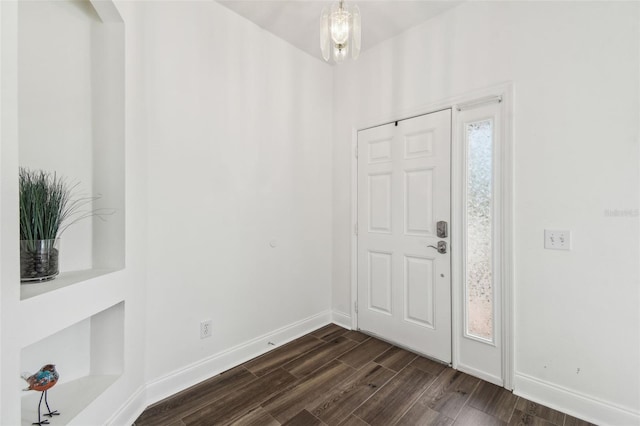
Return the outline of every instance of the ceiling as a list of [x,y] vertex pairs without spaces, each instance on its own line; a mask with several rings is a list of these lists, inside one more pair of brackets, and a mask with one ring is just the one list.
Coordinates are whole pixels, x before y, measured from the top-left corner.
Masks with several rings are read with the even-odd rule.
[[[301,0],[216,0],[221,4],[309,54],[322,60],[319,42],[319,23],[321,11],[325,5],[331,5],[333,1]],[[354,2],[360,8],[362,19],[362,52],[373,46],[460,4],[463,0],[422,0],[415,1],[393,0],[384,1],[378,0],[362,0]],[[347,4],[353,2],[345,0]]]

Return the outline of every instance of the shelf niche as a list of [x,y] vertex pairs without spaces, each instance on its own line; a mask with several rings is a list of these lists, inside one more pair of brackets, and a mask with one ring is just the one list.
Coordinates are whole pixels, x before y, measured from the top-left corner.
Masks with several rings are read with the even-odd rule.
[[[18,109],[19,165],[33,169],[42,169],[67,178],[70,183],[78,183],[77,196],[100,197],[86,208],[114,212],[103,219],[88,217],[68,228],[60,238],[60,282],[65,286],[124,268],[125,235],[124,152],[124,25],[114,5],[109,1],[48,0],[18,3]],[[21,301],[60,287],[44,283],[28,284],[21,284]]]
[[[59,411],[61,416],[55,416],[55,424],[61,425],[68,424],[75,417],[84,410],[122,375],[124,366],[124,301],[113,306],[22,349],[21,354],[21,367],[23,371],[33,374],[46,364],[54,364],[60,375],[59,382],[48,392],[48,399],[51,409]],[[22,396],[21,405],[22,425],[29,425],[38,419],[38,403],[41,392],[29,391]],[[42,413],[46,413],[46,405],[42,404]]]

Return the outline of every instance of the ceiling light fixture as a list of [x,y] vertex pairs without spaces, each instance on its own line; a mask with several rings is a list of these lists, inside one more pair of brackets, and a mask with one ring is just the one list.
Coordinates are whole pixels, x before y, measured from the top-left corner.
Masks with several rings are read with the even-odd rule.
[[341,0],[337,3],[333,4],[330,8],[326,6],[323,9],[320,22],[320,44],[323,57],[327,62],[332,55],[334,60],[337,63],[343,62],[346,58],[350,49],[352,58],[356,59],[360,53],[361,43],[361,22],[360,11],[357,5],[349,7]]

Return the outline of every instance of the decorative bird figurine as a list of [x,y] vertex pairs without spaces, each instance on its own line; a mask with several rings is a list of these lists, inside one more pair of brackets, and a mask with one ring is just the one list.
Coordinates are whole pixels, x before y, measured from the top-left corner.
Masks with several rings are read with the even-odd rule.
[[59,378],[59,375],[55,368],[55,365],[51,364],[47,364],[34,374],[29,376],[29,373],[23,373],[22,377],[30,386],[23,391],[33,390],[42,392],[38,408],[38,423],[32,423],[32,425],[38,425],[49,424],[48,420],[41,421],[41,405],[43,397],[48,411],[48,413],[43,415],[51,417],[61,414],[57,411],[51,411],[48,404],[47,397],[48,390],[56,384]]

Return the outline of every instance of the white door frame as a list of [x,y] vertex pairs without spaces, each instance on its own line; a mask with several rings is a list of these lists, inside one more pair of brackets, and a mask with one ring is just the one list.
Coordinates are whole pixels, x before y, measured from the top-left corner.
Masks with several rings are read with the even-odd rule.
[[[513,390],[514,362],[514,319],[513,288],[514,266],[513,243],[513,190],[514,186],[513,161],[513,83],[505,83],[440,101],[436,103],[359,123],[352,128],[351,191],[351,222],[352,226],[351,251],[351,329],[358,329],[356,306],[357,296],[357,237],[356,230],[358,213],[357,208],[357,179],[358,175],[357,160],[357,149],[358,131],[371,127],[451,108],[452,112],[451,167],[452,230],[459,226],[454,220],[462,210],[460,203],[462,187],[462,155],[460,147],[461,143],[457,127],[459,123],[457,105],[470,103],[488,97],[501,97],[502,123],[501,130],[502,150],[500,158],[501,178],[501,192],[495,196],[501,207],[500,245],[503,255],[500,267],[502,286],[502,340],[503,344],[502,357],[504,388]],[[459,356],[459,342],[462,337],[464,310],[462,299],[464,293],[462,275],[462,262],[460,250],[451,249],[452,269],[452,367],[457,369]]]

